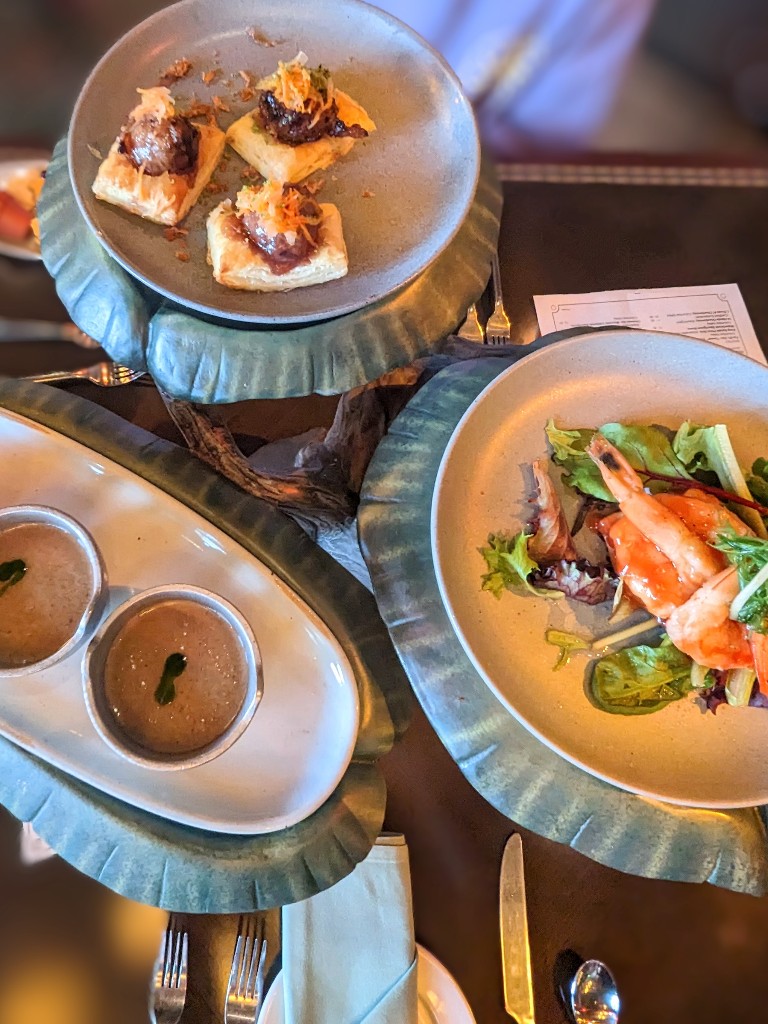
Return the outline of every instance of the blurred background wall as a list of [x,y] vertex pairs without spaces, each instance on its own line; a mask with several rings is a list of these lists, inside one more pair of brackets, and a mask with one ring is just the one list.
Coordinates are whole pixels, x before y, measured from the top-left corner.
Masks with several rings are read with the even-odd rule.
[[[605,150],[716,153],[726,157],[768,154],[768,0],[659,0],[644,44],[628,74],[608,122],[595,140],[595,148]],[[0,142],[51,144],[65,131],[72,104],[89,69],[114,40],[144,17],[165,4],[159,0],[0,0],[0,33],[4,54],[0,76]]]

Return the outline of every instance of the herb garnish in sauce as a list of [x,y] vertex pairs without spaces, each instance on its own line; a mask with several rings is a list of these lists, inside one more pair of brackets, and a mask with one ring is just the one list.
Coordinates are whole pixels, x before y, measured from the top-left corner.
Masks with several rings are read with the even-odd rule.
[[21,581],[26,572],[27,568],[26,563],[20,559],[15,559],[0,564],[0,598],[4,595],[8,589]]
[[186,657],[180,653],[173,653],[166,660],[160,682],[154,694],[156,702],[162,706],[169,704],[175,699],[176,694],[175,681],[185,670],[187,663]]

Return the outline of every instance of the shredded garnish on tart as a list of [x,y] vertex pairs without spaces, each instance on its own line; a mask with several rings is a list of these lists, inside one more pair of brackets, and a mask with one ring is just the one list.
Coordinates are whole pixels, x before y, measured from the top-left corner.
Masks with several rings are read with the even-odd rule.
[[308,61],[307,55],[302,52],[290,62],[279,62],[277,71],[260,82],[259,87],[264,90],[272,92],[277,100],[286,108],[298,112],[312,113],[312,125],[316,124],[324,111],[330,109],[334,101],[335,91],[329,70],[321,66],[311,69],[306,66]]
[[306,206],[307,196],[297,188],[267,179],[261,187],[247,186],[240,190],[236,198],[236,208],[239,215],[255,214],[263,231],[272,236],[283,235],[289,244],[294,244],[298,236],[302,235],[310,242],[315,244],[308,226],[321,223],[321,216],[308,216],[301,209]]

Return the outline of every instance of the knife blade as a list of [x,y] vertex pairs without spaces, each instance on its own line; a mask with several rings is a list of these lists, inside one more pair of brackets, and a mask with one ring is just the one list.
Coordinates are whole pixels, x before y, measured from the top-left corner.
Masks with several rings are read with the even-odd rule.
[[534,1024],[534,1007],[524,879],[522,840],[519,834],[513,833],[507,841],[503,854],[500,876],[500,925],[505,1011],[520,1024]]

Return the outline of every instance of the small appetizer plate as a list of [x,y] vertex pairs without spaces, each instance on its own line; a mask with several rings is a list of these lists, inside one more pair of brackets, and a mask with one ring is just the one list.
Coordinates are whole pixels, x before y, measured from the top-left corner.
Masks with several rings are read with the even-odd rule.
[[[189,768],[204,764],[223,753],[241,736],[251,721],[263,694],[263,678],[261,660],[255,636],[248,622],[232,604],[203,588],[187,586],[153,588],[137,595],[115,609],[90,642],[83,665],[83,690],[89,716],[99,735],[113,750],[133,763],[149,769],[170,770]],[[124,628],[150,611],[170,602],[198,606],[226,623],[234,645],[236,658],[241,662],[242,682],[242,703],[229,724],[213,739],[191,751],[179,753],[154,751],[132,738],[122,729],[111,711],[107,688],[107,663],[111,648]],[[220,680],[216,674],[216,660],[221,652],[214,649],[210,671],[214,674],[205,690],[209,705],[217,700]],[[180,727],[188,733],[194,708],[186,705],[181,716]],[[216,707],[197,709],[202,715],[216,713]],[[133,658],[142,655],[137,650]],[[181,677],[178,685],[185,685]]]
[[174,821],[216,832],[253,835],[279,831],[306,819],[332,795],[350,763],[359,728],[359,695],[352,667],[335,635],[296,593],[261,562],[204,517],[130,471],[65,436],[14,413],[0,410],[0,469],[6,502],[56,505],[84,523],[98,545],[110,576],[107,613],[141,591],[180,583],[213,591],[236,607],[258,636],[266,686],[258,711],[237,742],[214,759],[187,770],[163,773],[161,787],[156,773],[131,762],[104,743],[88,716],[81,683],[84,650],[79,649],[44,671],[27,675],[22,686],[0,686],[0,733],[52,765],[124,801]]
[[[468,408],[447,445],[436,481],[432,503],[431,542],[437,580],[446,612],[472,664],[498,699],[531,733],[570,762],[601,779],[654,800],[712,809],[763,805],[768,802],[768,712],[760,708],[725,706],[714,716],[690,695],[656,713],[628,716],[606,713],[591,703],[585,690],[590,663],[578,655],[554,672],[557,649],[545,642],[545,630],[551,626],[591,639],[617,631],[608,621],[609,609],[507,591],[498,600],[480,587],[486,565],[478,551],[490,533],[517,532],[531,519],[529,463],[547,455],[546,424],[551,417],[562,428],[598,427],[609,422],[662,425],[675,431],[686,420],[700,424],[726,423],[740,464],[747,467],[768,451],[768,367],[715,345],[669,334],[618,329],[571,337],[531,352],[493,380]],[[650,634],[633,642],[655,642]]]
[[[7,530],[27,526],[50,527],[65,534],[72,540],[76,556],[82,554],[82,600],[76,609],[61,609],[65,617],[64,630],[69,634],[65,642],[46,657],[23,665],[0,665],[0,681],[44,671],[66,658],[78,648],[104,604],[106,593],[106,574],[99,550],[92,536],[78,521],[55,508],[38,505],[19,505],[0,509],[0,537]],[[53,600],[60,604],[72,596],[71,587],[61,594],[61,584],[54,580],[48,580],[57,590]],[[23,581],[23,576],[35,566],[24,565],[19,583]],[[0,593],[8,586],[8,581],[0,582]],[[66,619],[73,623],[71,630],[66,627]],[[8,624],[6,618],[3,624],[6,629]],[[42,572],[47,573],[48,565]]]
[[[29,182],[40,176],[47,166],[48,159],[15,159],[0,161],[0,191],[7,191],[26,208],[31,208],[28,204],[32,202],[33,193]],[[41,260],[40,246],[33,234],[20,242],[15,242],[0,238],[0,255],[28,261]]]
[[[138,280],[189,309],[242,322],[284,324],[323,320],[366,307],[417,278],[452,241],[470,210],[476,190],[480,166],[479,142],[473,111],[455,74],[436,51],[400,21],[361,0],[313,0],[310,18],[306,4],[264,0],[255,6],[248,0],[185,0],[152,15],[119,40],[97,65],[82,90],[71,120],[68,157],[72,184],[83,215],[105,250]],[[182,242],[176,234],[99,200],[91,193],[96,172],[137,100],[136,89],[156,86],[164,72],[180,58],[192,64],[188,72],[169,86],[180,110],[202,100],[217,107],[217,122],[224,129],[255,107],[254,91],[239,73],[255,82],[276,70],[278,61],[290,61],[303,50],[311,65],[329,68],[336,86],[359,103],[376,123],[376,132],[357,142],[352,152],[321,173],[324,184],[317,198],[339,207],[350,269],[344,278],[283,293],[242,292],[216,283],[207,261],[206,219],[211,209],[243,187],[246,164],[231,150],[181,227],[188,232]]]

